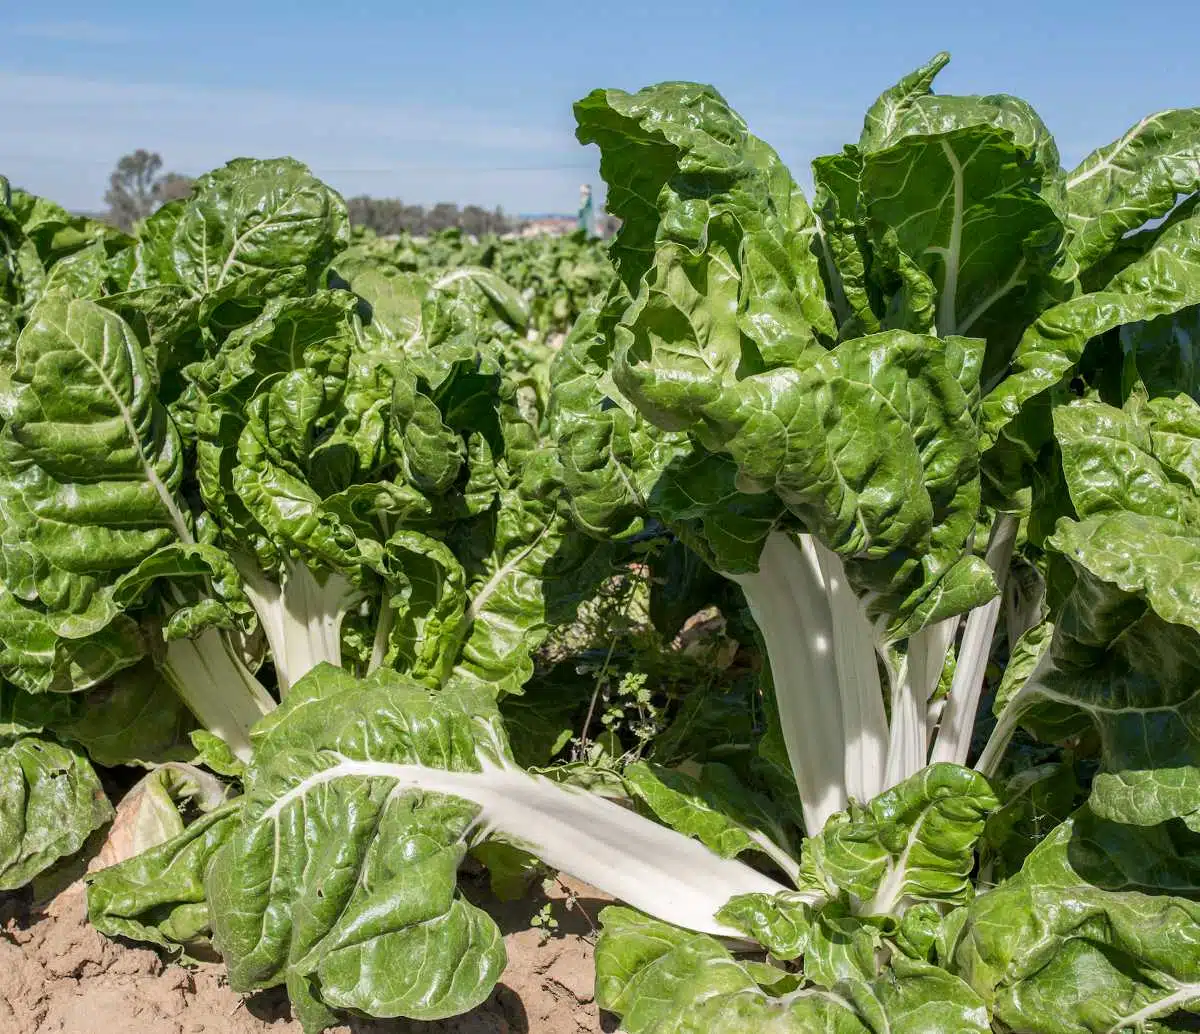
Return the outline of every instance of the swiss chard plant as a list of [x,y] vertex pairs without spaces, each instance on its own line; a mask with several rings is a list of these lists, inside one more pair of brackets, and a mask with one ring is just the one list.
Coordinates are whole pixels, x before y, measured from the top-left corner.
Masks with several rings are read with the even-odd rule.
[[555,452],[541,442],[546,385],[529,371],[521,350],[528,309],[516,292],[487,268],[460,267],[433,278],[339,261],[349,237],[344,203],[296,162],[238,160],[200,179],[191,198],[162,208],[130,239],[76,219],[48,203],[9,191],[3,209],[9,272],[0,394],[0,655],[9,818],[0,828],[0,887],[13,888],[78,847],[112,812],[87,758],[104,765],[199,762],[238,778],[251,755],[250,731],[311,670],[325,662],[362,675],[389,667],[427,686],[479,683],[495,698],[520,691],[550,625],[572,610],[592,567],[609,554],[573,529],[557,483]]
[[770,667],[761,756],[793,779],[806,840],[794,861],[706,778],[630,776],[659,819],[723,852],[769,857],[788,890],[735,896],[717,915],[767,952],[768,966],[673,917],[608,909],[597,954],[599,1001],[637,1032],[763,1029],[1105,1031],[1174,1029],[1200,1007],[1200,958],[1195,947],[1200,756],[1194,649],[1200,644],[1190,540],[1198,439],[1192,353],[1200,293],[1200,112],[1157,113],[1065,172],[1049,130],[1019,98],[935,96],[930,85],[948,58],[942,54],[878,98],[855,145],[814,162],[811,206],[777,156],[710,86],[674,82],[631,93],[600,89],[576,104],[580,141],[599,145],[610,210],[623,221],[611,252],[619,277],[605,304],[578,322],[553,370],[557,435],[577,521],[597,537],[626,536],[653,518],[744,593]]
[[[599,144],[610,209],[623,223],[610,251],[616,275],[604,301],[580,317],[549,370],[523,340],[527,301],[487,267],[422,270],[350,241],[342,200],[295,162],[235,160],[123,238],[11,191],[0,214],[6,263],[0,288],[0,888],[20,886],[74,852],[113,815],[91,762],[149,769],[116,816],[127,842],[88,877],[89,912],[98,929],[186,953],[219,952],[238,991],[283,985],[308,1031],[357,1015],[440,1019],[487,998],[506,963],[497,923],[461,892],[459,871],[469,852],[502,877],[538,859],[613,896],[596,948],[597,1000],[632,1034],[824,1030],[847,1034],[998,1031],[1109,1034],[1193,1029],[1200,1006],[1200,565],[1200,409],[1194,352],[1200,307],[1200,113],[1161,112],[1065,172],[1048,129],[1020,99],[934,95],[943,54],[879,97],[856,145],[814,162],[811,206],[779,159],[712,88],[688,83],[595,92],[576,105],[580,140]],[[538,647],[614,569],[635,555],[651,574],[650,614],[673,633],[690,612],[717,605],[741,638],[757,639],[761,685],[747,696],[694,687],[665,724],[639,724],[638,745],[594,779],[590,753],[562,762],[555,681],[532,679]]]

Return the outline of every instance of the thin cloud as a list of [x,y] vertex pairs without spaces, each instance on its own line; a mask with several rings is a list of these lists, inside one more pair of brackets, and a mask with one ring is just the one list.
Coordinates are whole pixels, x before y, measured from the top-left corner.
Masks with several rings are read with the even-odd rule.
[[[518,113],[432,103],[381,103],[377,98],[325,97],[285,91],[96,80],[75,76],[0,72],[0,94],[10,99],[0,146],[0,175],[77,210],[99,209],[109,173],[121,155],[140,147],[160,152],[167,169],[195,176],[238,156],[294,156],[345,195],[365,194],[427,204],[442,200],[502,207],[510,212],[573,211],[581,182],[591,182],[599,204],[606,194],[597,170],[598,150],[576,144],[568,119],[531,121]],[[806,192],[811,188],[808,161],[857,137],[863,115],[838,106],[831,110],[756,111],[749,126],[778,150]]]
[[106,25],[84,21],[63,21],[59,22],[40,22],[19,24],[7,30],[11,35],[22,38],[57,42],[99,44],[119,44],[147,38],[145,33],[126,26]]
[[399,197],[417,204],[445,200],[503,206],[511,212],[573,206],[582,180],[596,181],[593,157],[559,127],[527,123],[510,113],[430,104],[382,104],[375,100],[331,99],[284,92],[145,83],[121,83],[67,76],[0,72],[0,94],[10,99],[0,151],[0,167],[10,179],[73,207],[94,208],[100,203],[108,173],[119,156],[140,146],[160,152],[167,168],[189,174],[204,172],[236,156],[295,156],[344,193]]

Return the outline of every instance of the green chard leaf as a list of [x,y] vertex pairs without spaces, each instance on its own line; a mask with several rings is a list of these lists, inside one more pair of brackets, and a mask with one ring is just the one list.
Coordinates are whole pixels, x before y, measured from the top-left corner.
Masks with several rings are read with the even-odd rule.
[[1017,876],[972,902],[954,955],[955,968],[989,1004],[995,1019],[1010,1029],[1065,1034],[1187,1029],[1172,1022],[1184,1013],[1200,1011],[1200,950],[1194,933],[1200,926],[1200,837],[1177,822],[1151,827],[1128,826],[1097,818],[1085,809],[1057,827],[1029,856]]
[[44,736],[23,734],[10,722],[0,728],[0,891],[16,890],[59,861],[79,851],[89,836],[112,818],[113,810],[86,755]]
[[789,991],[786,976],[770,968],[736,960],[715,938],[682,931],[624,908],[608,907],[601,912],[603,930],[596,947],[598,1005],[620,1015],[623,1029],[633,1034],[735,1034],[756,1029],[792,1034],[817,1030],[834,1034],[856,1034],[942,1030],[985,1034],[990,1030],[986,1007],[977,994],[958,977],[933,965],[899,957],[893,966],[875,974],[873,960],[868,970],[847,970],[832,987],[813,982]]
[[978,773],[946,762],[933,765],[864,805],[852,804],[850,811],[836,814],[819,834],[805,841],[801,865],[801,885],[834,897],[848,891],[859,902],[862,915],[899,914],[908,905],[922,900],[960,904],[969,899],[975,847],[985,828],[986,816],[999,804],[987,781]]
[[1116,141],[1089,154],[1066,178],[1067,220],[1071,235],[1068,249],[1075,262],[1085,269],[1106,254],[1128,233],[1172,209],[1180,196],[1196,193],[1200,186],[1200,108],[1167,110],[1143,118]]
[[799,865],[787,854],[788,842],[787,833],[771,816],[771,802],[743,786],[729,767],[715,763],[704,764],[697,777],[644,762],[638,762],[624,768],[623,777],[632,794],[645,803],[661,821],[682,833],[695,837],[722,857],[734,857],[746,851],[759,851],[771,859],[792,879],[799,875]]
[[[465,708],[470,698],[434,697],[425,689],[389,673],[361,683],[339,670],[323,665],[295,685],[285,704],[255,729],[255,754],[246,774],[246,794],[234,832],[216,853],[205,876],[214,943],[228,964],[231,984],[241,992],[285,983],[306,1026],[315,1031],[332,1022],[336,1009],[427,1019],[456,1015],[486,999],[505,962],[504,946],[495,923],[457,891],[456,871],[468,848],[465,839],[478,810],[465,800],[437,793],[400,791],[393,779],[371,776],[369,760],[430,765],[455,771],[478,771],[475,720]],[[340,758],[364,761],[363,773],[326,781],[320,775]]]
[[1063,476],[1074,514],[1060,519],[1046,545],[1068,561],[1073,579],[1052,625],[1031,630],[1018,645],[1014,676],[1000,687],[1001,726],[1020,721],[1053,740],[1078,733],[1079,723],[1070,721],[1072,712],[1089,720],[1099,733],[1102,767],[1092,784],[1092,809],[1104,817],[1150,826],[1179,815],[1194,823],[1200,815],[1200,736],[1196,718],[1199,699],[1192,673],[1200,658],[1200,623],[1194,574],[1200,552],[1196,457],[1200,455],[1200,406],[1184,396],[1147,400],[1135,394],[1122,410],[1084,399],[1055,411],[1055,430],[1062,456]]
[[1023,433],[1018,417],[1044,393],[1057,388],[1078,364],[1089,341],[1124,324],[1144,322],[1200,304],[1200,216],[1191,216],[1165,229],[1145,254],[1125,266],[1106,283],[1091,293],[1080,293],[1045,310],[1025,330],[1012,358],[1012,371],[984,399],[985,432],[990,443]]
[[195,293],[213,294],[238,277],[304,266],[314,279],[349,241],[349,223],[343,199],[311,175],[303,164],[290,159],[259,160],[240,158],[196,180],[191,198],[176,210],[151,218],[174,224],[170,231],[169,259],[179,281]]
[[203,880],[214,854],[234,832],[241,801],[234,800],[202,815],[185,828],[170,804],[166,813],[174,816],[179,827],[173,835],[150,846],[138,843],[139,851],[132,857],[94,872],[87,877],[88,920],[103,933],[150,943],[175,951],[186,950],[207,942],[210,930],[209,910]]
[[[182,447],[178,434],[154,394],[154,379],[135,336],[121,318],[87,300],[72,300],[61,294],[48,297],[37,309],[20,339],[4,393],[5,423],[0,438],[0,561],[15,626],[18,606],[28,610],[30,623],[43,623],[57,635],[76,641],[108,631],[104,645],[111,649],[119,643],[120,618],[115,575],[136,566],[170,543],[192,541],[190,524],[177,494],[182,475]],[[93,650],[94,659],[104,662],[96,674],[74,665],[50,674],[72,679],[69,688],[88,688],[121,666],[136,662],[141,651],[126,632],[127,654],[119,658]]]
[[[895,234],[895,246],[929,279],[937,333],[994,337],[996,309],[1009,321],[1025,290],[1053,266],[1062,229],[1051,206],[1040,196],[1041,172],[1026,160],[1009,132],[983,124],[964,128],[923,126],[921,135],[905,135],[891,146],[864,155],[861,187],[865,219],[877,256],[884,257],[883,233]],[[901,296],[889,302],[887,324],[932,332],[933,326],[915,327],[903,312],[914,307]],[[871,274],[890,296],[884,269],[877,260]]]

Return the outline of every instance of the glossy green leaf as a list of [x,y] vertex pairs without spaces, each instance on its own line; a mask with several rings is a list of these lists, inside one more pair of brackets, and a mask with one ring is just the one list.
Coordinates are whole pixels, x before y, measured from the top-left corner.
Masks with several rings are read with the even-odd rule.
[[168,761],[182,761],[189,757],[188,735],[194,726],[194,719],[151,662],[144,660],[134,667],[125,669],[108,682],[86,694],[56,695],[52,703],[43,697],[30,698],[30,704],[43,712],[45,722],[59,737],[82,746],[95,763],[111,767],[124,764],[156,764]]
[[970,898],[975,847],[984,830],[987,814],[999,804],[987,781],[976,772],[945,762],[929,767],[864,805],[851,804],[850,811],[836,814],[823,831],[805,842],[801,865],[802,884],[833,897],[846,890],[862,903],[860,910],[865,915],[898,913],[912,903],[924,900],[959,904]]
[[623,908],[609,906],[601,914],[603,930],[597,946],[597,1003],[621,1017],[622,1029],[634,1034],[699,1034],[703,1031],[739,1034],[744,1031],[769,1030],[787,1034],[816,1031],[826,1034],[853,1034],[947,1030],[984,1034],[990,1029],[985,1004],[962,980],[940,968],[900,957],[890,969],[852,972],[831,987],[805,981],[791,991],[786,976],[768,967],[738,961],[714,938],[682,932]]
[[173,836],[143,849],[133,857],[88,875],[88,920],[103,933],[156,944],[175,951],[206,941],[209,931],[209,913],[204,884],[205,874],[215,852],[228,840],[236,828],[240,802],[235,800],[202,816],[183,828],[182,822]]
[[240,158],[196,180],[191,198],[178,212],[178,220],[171,235],[170,258],[180,281],[195,293],[214,293],[239,276],[302,266],[315,277],[348,242],[349,225],[343,200],[310,174],[304,165],[291,159],[256,160]]
[[1025,331],[1012,358],[1012,371],[984,400],[985,431],[993,443],[1036,397],[1057,387],[1072,372],[1089,340],[1125,324],[1142,322],[1200,304],[1200,217],[1184,219],[1164,231],[1145,255],[1130,263],[1098,291],[1078,295],[1045,310]]
[[815,159],[812,165],[815,189],[813,206],[820,223],[825,274],[842,338],[880,330],[867,282],[867,265],[870,258],[864,228],[858,218],[863,162],[857,149],[846,148],[842,153]]
[[1073,259],[1086,268],[1115,246],[1123,236],[1173,208],[1179,196],[1194,193],[1200,186],[1200,108],[1166,110],[1143,118],[1117,140],[1090,153],[1066,178],[1067,217],[1071,235],[1069,250]]
[[955,967],[991,1005],[995,1019],[1013,1030],[1034,1029],[1052,1034],[1187,1029],[1176,1025],[1183,1013],[1200,1010],[1200,906],[1197,902],[1200,839],[1177,823],[1142,829],[1099,820],[1085,811],[1057,827],[1030,855],[1018,876],[972,903],[955,955]]
[[[1040,170],[1026,162],[1011,137],[987,125],[945,129],[925,124],[920,135],[905,135],[889,147],[864,155],[861,187],[865,222],[880,252],[884,233],[894,233],[896,246],[929,278],[933,293],[938,334],[979,334],[996,308],[1011,310],[1025,287],[1045,274],[1056,258],[1056,243],[1063,233],[1052,208],[1040,195]],[[873,270],[875,279],[882,279],[881,271]]]
[[0,460],[7,469],[0,498],[5,583],[18,598],[40,601],[46,610],[64,615],[57,621],[61,633],[80,637],[111,622],[117,611],[108,597],[111,572],[133,566],[170,541],[191,541],[191,531],[176,494],[182,474],[181,442],[154,393],[154,380],[131,329],[120,318],[89,301],[55,295],[41,305],[22,334],[3,398],[6,421],[0,446]]
[[555,358],[551,376],[555,385],[550,418],[553,433],[558,442],[564,482],[571,499],[572,516],[579,526],[592,535],[618,535],[636,529],[646,512],[648,498],[660,474],[675,456],[688,452],[686,435],[660,432],[621,397],[609,374],[612,352],[604,330],[604,317],[595,310],[582,314]]
[[950,62],[950,55],[944,51],[938,53],[928,62],[905,76],[897,83],[880,94],[867,112],[858,145],[861,150],[874,150],[884,146],[893,140],[899,126],[912,110],[918,100],[931,94],[932,83],[937,75]]
[[90,834],[110,820],[114,812],[89,761],[83,754],[46,738],[30,735],[0,737],[0,890],[17,890],[60,859],[78,852]]
[[661,821],[684,834],[695,837],[723,857],[733,857],[747,851],[758,851],[765,854],[788,875],[794,877],[798,871],[797,863],[787,854],[787,834],[771,816],[770,802],[741,785],[732,770],[723,765],[712,763],[702,766],[697,779],[683,772],[639,762],[626,767],[623,774],[632,794],[645,803]]
[[[611,251],[621,277],[636,302],[624,321],[647,346],[664,337],[671,343],[653,373],[664,379],[670,369],[682,388],[704,368],[731,372],[740,356],[739,334],[746,334],[769,367],[795,359],[821,335],[832,337],[835,329],[821,287],[818,261],[809,249],[815,220],[783,164],[768,146],[748,133],[744,123],[711,87],[669,82],[632,95],[615,90],[595,91],[575,106],[580,142],[601,144],[601,172],[609,184],[608,206],[624,223]],[[648,408],[655,405],[657,379],[643,381]],[[652,419],[668,428],[679,420],[657,407]],[[706,291],[688,286],[708,281]]]
[[[236,831],[216,854],[206,877],[214,941],[229,966],[231,984],[240,991],[286,983],[293,1001],[310,1016],[331,1015],[336,1008],[426,1019],[458,1014],[485,1000],[504,965],[504,945],[494,922],[457,892],[456,871],[466,852],[465,837],[478,811],[470,802],[440,794],[398,792],[394,780],[370,776],[370,760],[423,763],[458,770],[478,770],[473,719],[460,703],[432,698],[426,690],[399,678],[372,685],[323,667],[295,685],[286,704],[262,722],[255,733],[256,752],[246,776],[247,792]],[[340,756],[365,762],[363,775],[323,782],[319,774]]]
[[632,1034],[732,1034],[746,1030],[771,1029],[783,1032],[816,1030],[833,1034],[862,1034],[869,1029],[841,995],[818,988],[777,1001],[761,989],[748,966],[739,963],[713,938],[681,931],[623,908],[609,907],[601,912],[603,931],[596,947],[597,1004],[621,1016],[622,1028]]
[[[1077,519],[1062,519],[1046,544],[1067,558],[1077,578],[1056,621],[1054,638],[1011,706],[1015,712],[1039,699],[1041,709],[1076,707],[1091,719],[1100,734],[1104,770],[1093,783],[1093,807],[1099,814],[1144,825],[1200,813],[1200,739],[1196,726],[1197,697],[1191,673],[1200,649],[1200,611],[1196,605],[1196,528],[1200,527],[1195,460],[1200,454],[1200,407],[1185,396],[1147,400],[1135,395],[1122,411],[1090,400],[1057,409],[1054,426],[1062,455],[1063,476]],[[1047,724],[1035,705],[1033,723]],[[1014,697],[1002,686],[1005,700]]]

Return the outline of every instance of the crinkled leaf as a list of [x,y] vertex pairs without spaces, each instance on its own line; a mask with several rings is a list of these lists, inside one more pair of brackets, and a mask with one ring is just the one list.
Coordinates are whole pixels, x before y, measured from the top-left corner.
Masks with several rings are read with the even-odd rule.
[[608,907],[601,914],[603,930],[596,949],[598,1005],[620,1015],[623,1029],[631,1034],[734,1034],[759,1030],[791,1034],[818,1031],[824,1034],[908,1034],[936,1030],[988,1034],[988,1010],[969,986],[941,968],[903,958],[877,975],[872,959],[868,971],[856,971],[832,988],[809,982],[798,987],[783,972],[736,959],[712,937],[684,932],[624,908]]
[[457,659],[457,653],[466,620],[467,598],[464,572],[451,550],[442,543],[416,532],[398,531],[385,544],[388,574],[384,605],[391,613],[386,659],[388,664],[419,682],[438,687],[445,681]]
[[987,814],[999,804],[987,781],[979,773],[946,762],[928,767],[864,805],[852,804],[848,812],[837,813],[820,833],[805,842],[802,858],[802,885],[835,896],[845,890],[864,903],[861,911],[866,915],[898,912],[909,903],[925,900],[958,904],[970,899],[975,847],[984,830]]
[[349,241],[349,225],[344,200],[310,174],[304,165],[291,159],[258,160],[239,158],[196,180],[191,198],[180,208],[171,238],[170,258],[180,281],[195,293],[213,293],[238,276],[299,266],[305,267],[314,278]]
[[1023,432],[1019,416],[1043,394],[1063,383],[1078,362],[1088,341],[1121,325],[1149,320],[1200,304],[1200,216],[1191,216],[1166,229],[1145,254],[1125,267],[1098,291],[1078,295],[1044,310],[1024,333],[1013,356],[1011,373],[984,399],[985,431],[992,445],[1003,435],[1011,437],[1008,427],[1015,422],[1015,432],[1019,437]]
[[3,399],[6,421],[0,446],[0,463],[5,469],[0,495],[5,585],[20,599],[39,602],[54,616],[59,633],[76,637],[95,632],[113,620],[118,610],[111,598],[112,578],[172,541],[190,541],[191,533],[176,494],[183,474],[180,438],[154,394],[155,383],[133,331],[116,315],[89,301],[54,295],[40,305],[20,339]]
[[610,377],[611,349],[606,341],[601,314],[593,309],[579,317],[555,359],[551,375],[555,386],[550,415],[552,434],[558,442],[565,487],[571,499],[572,516],[579,526],[592,535],[620,535],[636,529],[646,513],[648,498],[661,472],[674,457],[689,451],[685,435],[657,430],[621,397]]
[[334,1009],[352,1009],[375,1015],[432,1019],[464,1012],[487,997],[505,962],[503,943],[494,922],[457,893],[456,871],[468,847],[464,838],[479,810],[473,803],[441,794],[398,790],[395,780],[364,772],[324,782],[319,775],[339,758],[421,764],[458,771],[478,771],[476,721],[469,700],[440,696],[392,674],[364,683],[325,665],[294,685],[286,702],[255,728],[256,750],[246,776],[246,795],[236,831],[213,858],[206,880],[216,946],[226,959],[233,988],[247,990],[284,983],[312,1029],[329,1022]]
[[55,622],[38,606],[24,603],[0,587],[0,671],[9,680],[29,693],[69,692],[94,688],[145,656],[147,647],[143,634],[134,621],[121,614],[97,632],[77,638],[65,638],[58,634]]
[[768,366],[795,359],[819,337],[834,338],[835,324],[825,301],[818,260],[810,248],[816,223],[799,190],[773,149],[749,133],[744,122],[713,88],[690,83],[666,83],[631,94],[616,90],[596,90],[575,105],[579,141],[601,146],[601,173],[609,187],[607,207],[623,221],[609,252],[628,291],[638,301],[625,318],[643,344],[663,352],[663,361],[643,383],[647,411],[664,427],[678,426],[678,401],[671,403],[672,416],[657,405],[655,383],[667,392],[673,379],[680,395],[702,397],[705,371],[731,373],[741,356],[740,335],[746,335]]
[[685,932],[624,908],[608,907],[601,912],[602,932],[596,947],[596,996],[598,1005],[621,1016],[622,1028],[632,1034],[729,1034],[749,1030],[769,1029],[783,1032],[820,1031],[824,1034],[865,1034],[869,1029],[841,996],[818,988],[777,1001],[761,989],[749,967],[738,962],[712,937]]
[[[895,244],[929,279],[935,292],[936,324],[939,334],[980,334],[995,306],[1011,311],[1023,288],[1048,271],[1055,259],[1062,230],[1051,206],[1040,196],[1041,175],[1037,167],[1025,162],[1012,137],[988,125],[937,131],[940,127],[922,128],[922,135],[906,135],[886,149],[864,155],[862,177],[864,219],[878,251],[883,245],[882,234],[895,233]],[[883,269],[874,268],[872,278],[886,285]]]
[[858,144],[860,150],[874,150],[887,145],[894,137],[898,128],[920,98],[930,95],[932,84],[937,75],[950,61],[950,55],[944,51],[938,53],[928,62],[905,76],[897,83],[880,94],[868,110]]
[[684,834],[695,837],[723,857],[734,857],[746,851],[765,851],[779,864],[786,864],[793,874],[796,866],[786,855],[787,836],[772,817],[770,801],[742,785],[728,766],[712,763],[702,766],[697,778],[683,772],[643,762],[637,762],[624,768],[624,777],[633,794],[647,805],[661,821]]
[[1080,576],[1066,612],[1056,627],[1060,642],[1051,668],[1028,686],[1027,695],[1075,705],[1090,717],[1100,732],[1105,772],[1096,779],[1094,807],[1105,815],[1145,825],[1200,811],[1196,789],[1200,781],[1200,691],[1191,675],[1200,659],[1200,636],[1192,572],[1200,569],[1200,542],[1173,521],[1126,512],[1093,516],[1081,522],[1062,522],[1048,544],[1070,558]]
[[842,338],[876,332],[880,329],[879,321],[872,307],[867,278],[868,242],[857,212],[861,186],[862,158],[858,150],[848,147],[842,153],[815,159],[812,166],[815,189],[813,207],[820,221],[825,273]]
[[845,341],[803,370],[784,368],[736,382],[720,404],[723,449],[735,460],[743,487],[773,490],[793,514],[845,559],[848,577],[859,593],[873,593],[872,614],[887,614],[890,635],[902,636],[929,622],[981,603],[996,593],[982,560],[969,554],[978,506],[978,434],[972,402],[963,382],[979,367],[963,363],[961,343],[951,348],[936,339],[898,330]]
[[721,572],[738,573],[756,570],[766,537],[783,515],[783,505],[770,493],[748,493],[740,490],[738,466],[725,456],[696,448],[687,453],[676,456],[665,468],[652,488],[648,502],[651,512],[670,525],[685,543]]
[[527,463],[517,486],[501,491],[496,505],[467,526],[450,544],[466,575],[467,608],[460,629],[461,651],[453,672],[456,679],[487,686],[495,694],[518,692],[533,672],[532,654],[545,638],[551,623],[570,616],[587,586],[594,584],[594,567],[604,566],[608,554],[572,530],[558,500],[559,484],[551,456],[545,454]]
[[242,802],[235,800],[203,815],[168,838],[117,864],[100,869],[88,876],[88,919],[104,934],[157,944],[167,949],[178,950],[207,940],[210,924],[204,882],[205,873],[216,851],[234,834]]
[[814,918],[814,895],[810,893],[785,893],[772,896],[761,894],[741,895],[732,899],[718,915],[724,922],[745,932],[769,951],[774,958],[786,961],[797,959],[807,951],[812,938]]
[[1134,395],[1123,410],[1084,399],[1055,411],[1055,430],[1062,456],[1063,476],[1076,519],[1063,518],[1046,544],[1068,560],[1076,578],[1056,620],[1054,640],[1039,672],[1022,693],[1026,701],[1036,699],[1079,708],[1097,725],[1105,770],[1094,780],[1093,808],[1103,816],[1144,824],[1200,813],[1200,728],[1197,724],[1197,696],[1192,672],[1200,654],[1200,606],[1194,571],[1200,570],[1200,496],[1197,492],[1200,450],[1200,406],[1185,396],[1147,400]]
[[1166,110],[1144,118],[1114,142],[1092,152],[1066,178],[1067,219],[1070,231],[1069,254],[1084,269],[1103,257],[1124,235],[1172,209],[1180,195],[1194,194],[1200,187],[1200,108]]
[[113,810],[86,756],[52,740],[34,735],[0,739],[0,890],[17,890],[60,859],[78,852],[90,834],[112,818]]
[[990,1003],[995,1019],[1013,1030],[1037,1030],[1052,1034],[1182,1029],[1171,1022],[1177,1014],[1200,1011],[1200,901],[1200,837],[1176,823],[1152,827],[1133,827],[1097,819],[1085,810],[1056,828],[1028,857],[1019,875],[973,902],[955,953],[955,968]]

